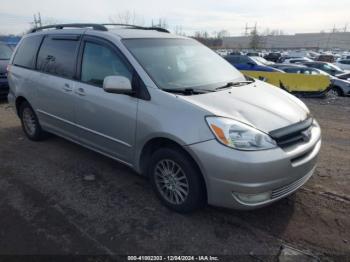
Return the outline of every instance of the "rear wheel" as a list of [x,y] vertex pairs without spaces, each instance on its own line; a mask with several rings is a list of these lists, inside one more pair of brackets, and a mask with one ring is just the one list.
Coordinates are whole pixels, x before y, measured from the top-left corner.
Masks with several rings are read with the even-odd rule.
[[28,102],[24,101],[20,106],[19,111],[19,113],[22,125],[22,128],[27,137],[31,140],[36,141],[42,140],[44,136],[44,132],[41,127],[37,117],[34,111]]
[[180,150],[164,148],[156,151],[152,156],[148,171],[153,188],[156,194],[163,204],[177,212],[186,213],[193,211],[202,206],[205,202],[205,195],[204,184],[202,180],[201,175],[190,159],[182,152]]

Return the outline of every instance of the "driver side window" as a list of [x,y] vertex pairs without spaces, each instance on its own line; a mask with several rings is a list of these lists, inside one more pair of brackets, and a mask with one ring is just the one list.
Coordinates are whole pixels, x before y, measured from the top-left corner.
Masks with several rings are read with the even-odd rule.
[[132,82],[132,74],[128,67],[126,66],[124,62],[114,51],[107,47],[102,45],[90,42],[86,42],[85,44],[83,56],[82,60],[81,75],[81,81],[90,84],[96,85],[102,87],[103,85],[104,78],[108,76],[122,76],[127,77]]

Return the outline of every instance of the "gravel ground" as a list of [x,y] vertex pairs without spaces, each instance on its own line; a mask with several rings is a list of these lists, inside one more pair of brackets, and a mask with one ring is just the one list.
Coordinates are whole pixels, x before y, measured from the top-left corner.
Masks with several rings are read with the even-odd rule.
[[127,254],[140,255],[247,255],[243,258],[253,261],[276,261],[286,246],[292,247],[327,261],[350,260],[350,98],[337,99],[330,97],[326,99],[303,99],[322,127],[323,143],[318,166],[314,175],[305,186],[296,193],[268,207],[253,211],[237,211],[208,207],[189,215],[182,215],[174,213],[162,206],[155,197],[146,179],[139,176],[128,168],[112,160],[53,135],[43,142],[36,143],[27,140],[22,132],[19,121],[6,102],[0,102],[0,254],[88,254],[123,255]]

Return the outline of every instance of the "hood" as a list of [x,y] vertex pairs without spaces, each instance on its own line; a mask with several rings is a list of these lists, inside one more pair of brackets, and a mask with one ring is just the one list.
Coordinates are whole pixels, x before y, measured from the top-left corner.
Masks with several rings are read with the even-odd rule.
[[225,117],[237,120],[252,126],[266,133],[276,129],[280,128],[305,120],[309,114],[308,108],[297,98],[278,88],[257,80],[256,82],[245,86],[235,87],[225,90],[201,95],[187,96],[183,96],[182,98],[208,111],[213,115]]
[[333,85],[345,86],[349,86],[350,85],[350,81],[348,80],[338,78],[334,77],[331,80]]
[[6,73],[7,66],[9,62],[9,60],[0,60],[0,74],[2,74]]

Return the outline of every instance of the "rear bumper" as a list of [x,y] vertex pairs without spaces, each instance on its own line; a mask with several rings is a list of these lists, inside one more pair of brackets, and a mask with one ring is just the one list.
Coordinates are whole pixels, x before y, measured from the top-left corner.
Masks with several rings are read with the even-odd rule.
[[[208,203],[212,205],[237,209],[252,209],[261,207],[272,203],[292,193],[308,181],[312,175],[316,166],[317,159],[321,144],[320,128],[318,126],[313,128],[312,138],[307,144],[302,144],[287,151],[280,148],[271,150],[248,152],[240,151],[231,149],[220,144],[215,140],[208,141],[190,146],[190,150],[196,159],[205,177],[208,197]],[[246,198],[253,197],[247,201]]]

